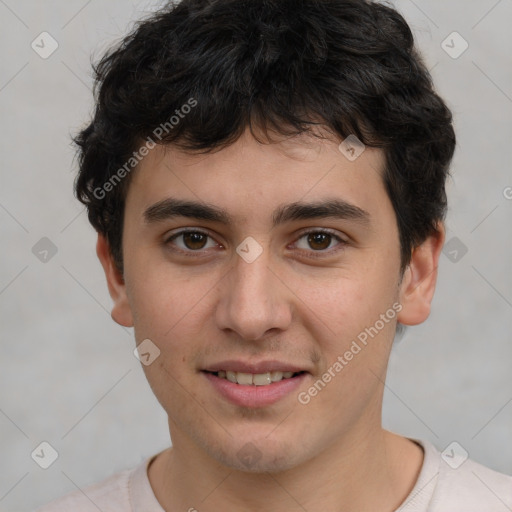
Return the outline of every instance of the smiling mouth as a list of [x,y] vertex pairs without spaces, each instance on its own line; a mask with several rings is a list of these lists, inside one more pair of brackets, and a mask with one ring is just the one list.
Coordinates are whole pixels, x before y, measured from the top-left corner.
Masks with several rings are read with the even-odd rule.
[[258,374],[257,374],[221,370],[216,372],[206,371],[204,372],[214,375],[220,379],[224,379],[237,384],[247,386],[265,386],[288,379],[293,378],[306,372],[305,371],[295,372],[290,372],[274,371]]

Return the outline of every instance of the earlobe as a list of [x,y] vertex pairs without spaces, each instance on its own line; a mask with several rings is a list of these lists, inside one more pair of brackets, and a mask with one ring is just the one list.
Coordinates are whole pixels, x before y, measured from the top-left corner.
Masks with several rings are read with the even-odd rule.
[[416,325],[425,321],[429,317],[437,279],[437,272],[440,254],[445,240],[445,232],[444,225],[439,221],[436,233],[431,235],[420,245],[414,248],[410,262],[404,273],[400,288],[400,301],[402,308],[397,318],[399,322],[405,325]]
[[98,234],[98,238],[96,248],[96,252],[104,270],[110,295],[114,303],[111,314],[114,321],[123,326],[128,327],[133,327],[133,319],[129,303],[126,292],[126,286],[122,275],[117,268],[114,262],[110,249],[109,243],[102,234]]

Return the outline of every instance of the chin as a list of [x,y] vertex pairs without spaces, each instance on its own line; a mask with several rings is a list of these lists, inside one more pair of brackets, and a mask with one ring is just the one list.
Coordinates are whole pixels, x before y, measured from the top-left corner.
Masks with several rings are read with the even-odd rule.
[[279,473],[293,468],[300,464],[303,460],[302,453],[297,452],[297,446],[280,442],[278,447],[275,441],[264,439],[259,440],[254,440],[231,442],[230,446],[213,448],[212,446],[205,447],[209,453],[209,455],[219,463],[231,469],[243,472],[252,473]]

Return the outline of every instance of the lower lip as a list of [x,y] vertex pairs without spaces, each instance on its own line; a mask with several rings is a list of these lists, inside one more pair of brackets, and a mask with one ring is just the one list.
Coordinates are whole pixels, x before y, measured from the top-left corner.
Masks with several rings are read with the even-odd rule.
[[297,390],[306,377],[308,373],[302,373],[294,377],[286,379],[263,386],[249,385],[241,385],[230,381],[224,378],[219,378],[215,374],[202,371],[203,374],[217,391],[224,397],[234,404],[239,406],[255,408],[271,405]]

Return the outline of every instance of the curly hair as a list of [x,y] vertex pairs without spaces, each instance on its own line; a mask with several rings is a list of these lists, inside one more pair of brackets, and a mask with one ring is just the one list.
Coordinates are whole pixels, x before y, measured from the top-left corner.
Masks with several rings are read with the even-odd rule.
[[[315,126],[321,125],[342,139],[353,134],[367,146],[382,148],[385,155],[384,183],[396,215],[400,241],[402,273],[410,261],[412,250],[437,230],[438,222],[444,220],[447,206],[445,183],[456,144],[451,112],[434,89],[431,76],[415,46],[412,32],[403,17],[393,7],[367,0],[183,0],[176,4],[171,3],[147,19],[138,22],[132,32],[107,52],[95,67],[95,111],[91,123],[74,138],[78,151],[79,172],[75,184],[76,197],[87,207],[89,220],[96,230],[107,238],[114,261],[122,273],[122,235],[125,199],[131,176],[126,163],[136,168],[142,141],[174,145],[178,148],[206,153],[221,149],[235,142],[247,128],[257,127],[268,135],[269,131],[287,136],[314,131]],[[193,106],[175,123],[169,123],[187,104]],[[158,132],[158,141],[154,140],[155,128],[167,126]]]

